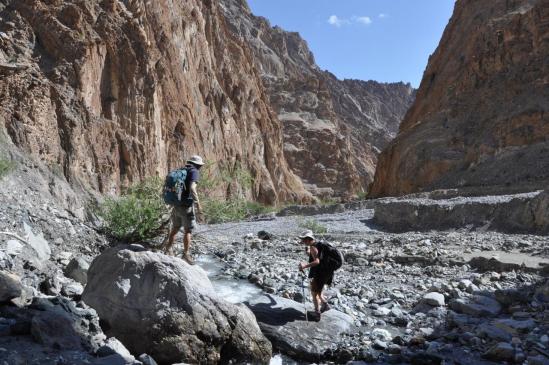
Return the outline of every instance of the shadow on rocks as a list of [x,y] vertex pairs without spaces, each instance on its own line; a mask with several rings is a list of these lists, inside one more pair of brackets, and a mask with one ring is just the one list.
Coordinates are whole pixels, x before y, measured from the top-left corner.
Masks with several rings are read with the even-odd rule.
[[454,290],[443,293],[447,300],[448,310],[444,306],[419,303],[416,308],[423,318],[424,327],[418,329],[406,339],[412,364],[441,364],[448,363],[477,365],[506,363],[513,364],[521,364],[528,360],[528,364],[544,365],[549,364],[549,353],[546,349],[549,344],[549,279],[543,278],[536,282],[517,287],[497,290],[493,292],[477,290],[469,293]]
[[260,303],[252,305],[247,304],[255,315],[258,321],[268,325],[277,326],[282,326],[288,323],[296,321],[305,321],[306,319],[304,313],[293,308],[283,308],[277,307],[277,303],[271,295],[268,295],[271,303]]

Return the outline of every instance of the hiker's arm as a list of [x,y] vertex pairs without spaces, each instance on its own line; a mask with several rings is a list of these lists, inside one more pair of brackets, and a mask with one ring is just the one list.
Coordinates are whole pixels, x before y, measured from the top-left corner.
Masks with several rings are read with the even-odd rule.
[[199,213],[202,212],[202,208],[197,192],[197,184],[196,182],[192,182],[190,188],[192,197],[194,202],[195,202]]
[[313,261],[309,263],[300,263],[300,270],[303,270],[308,268],[317,266],[320,264],[320,260],[318,256],[318,251],[315,247],[311,247],[310,249],[310,253],[313,259]]

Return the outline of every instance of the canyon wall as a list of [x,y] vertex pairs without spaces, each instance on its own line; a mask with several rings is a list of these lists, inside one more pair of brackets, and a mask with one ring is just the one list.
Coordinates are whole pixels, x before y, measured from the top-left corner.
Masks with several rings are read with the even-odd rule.
[[457,0],[453,15],[437,50],[431,57],[413,105],[406,115],[397,137],[382,153],[377,169],[371,196],[392,196],[443,188],[484,189],[488,188],[526,191],[547,187],[549,179],[549,2],[545,0],[495,0],[491,1]]
[[298,33],[288,32],[277,26],[272,27],[266,19],[252,14],[245,0],[220,0],[220,4],[230,26],[230,30],[250,46],[255,62],[268,93],[271,105],[278,115],[284,130],[284,152],[292,170],[305,182],[308,189],[316,195],[348,197],[367,190],[373,179],[378,154],[396,134],[401,120],[414,99],[415,91],[408,83],[383,84],[372,81],[340,80],[328,72],[322,70],[316,65],[314,57],[307,44]]
[[301,182],[290,170],[283,153],[282,129],[276,115],[272,111],[249,47],[228,31],[217,2],[209,0],[155,1],[154,6],[146,6],[144,0],[0,0],[0,120],[11,141],[24,152],[62,174],[72,185],[104,193],[117,193],[121,187],[155,174],[163,176],[169,169],[179,166],[189,154],[198,153],[217,165],[231,168],[241,164],[252,173],[255,183],[248,195],[266,203],[310,199]]

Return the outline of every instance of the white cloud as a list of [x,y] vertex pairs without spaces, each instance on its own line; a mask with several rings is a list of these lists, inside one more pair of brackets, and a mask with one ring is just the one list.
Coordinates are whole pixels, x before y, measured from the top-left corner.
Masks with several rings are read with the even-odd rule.
[[381,13],[377,16],[382,19],[384,18],[387,18],[388,16],[388,15],[384,13]]
[[354,18],[356,22],[357,22],[364,25],[370,25],[372,23],[372,19],[370,17],[366,16],[362,16]]
[[338,27],[340,27],[344,25],[349,24],[349,21],[345,19],[340,18],[336,15],[331,15],[328,19],[328,23],[331,25]]
[[355,24],[366,25],[370,25],[373,21],[371,17],[367,16],[353,16],[350,18],[341,18],[336,15],[331,15],[328,19],[327,21],[329,24],[339,28],[340,27]]

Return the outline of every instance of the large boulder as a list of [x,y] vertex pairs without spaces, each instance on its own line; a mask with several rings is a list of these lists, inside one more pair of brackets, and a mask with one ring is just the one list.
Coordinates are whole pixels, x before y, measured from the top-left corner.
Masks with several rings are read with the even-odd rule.
[[333,309],[323,313],[320,321],[316,321],[312,306],[308,305],[308,317],[306,317],[304,305],[295,301],[271,295],[267,294],[253,298],[247,304],[255,315],[263,332],[272,342],[275,349],[293,358],[313,362],[319,362],[323,360],[327,351],[331,349],[335,340],[345,333],[353,332],[354,328],[353,319],[348,315]]
[[105,325],[107,334],[118,338],[134,354],[149,353],[159,364],[169,364],[181,362],[208,364],[226,362],[231,359],[237,362],[268,363],[272,353],[270,342],[263,336],[253,315],[245,306],[231,304],[218,297],[204,271],[199,267],[190,265],[180,259],[147,251],[138,245],[116,247],[107,250],[93,261],[88,272],[88,282],[83,295],[84,302],[95,308]]

